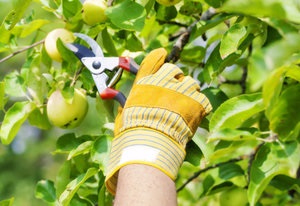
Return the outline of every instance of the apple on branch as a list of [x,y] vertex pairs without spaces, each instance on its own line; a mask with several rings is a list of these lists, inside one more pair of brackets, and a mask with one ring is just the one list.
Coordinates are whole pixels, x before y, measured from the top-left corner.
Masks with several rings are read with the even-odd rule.
[[83,3],[82,12],[82,17],[85,23],[92,26],[97,24],[99,23],[103,23],[106,21],[107,17],[105,14],[105,10],[107,9],[107,5],[105,1],[103,0],[87,0]]
[[74,89],[74,95],[71,103],[67,102],[65,98],[63,96],[60,90],[57,90],[51,94],[48,100],[47,107],[47,114],[49,119],[52,124],[58,127],[65,129],[69,129],[74,128],[80,125],[86,115],[86,114],[88,110],[88,102],[86,96],[84,92],[78,89]]
[[64,43],[69,43],[74,42],[75,38],[76,38],[73,34],[73,33],[63,28],[57,28],[59,29],[55,29],[48,33],[48,35],[46,36],[44,44],[46,52],[47,52],[51,59],[55,60],[56,61],[61,62],[62,60],[61,54],[59,52],[57,48],[57,44],[56,44],[58,39],[62,39],[60,40]]

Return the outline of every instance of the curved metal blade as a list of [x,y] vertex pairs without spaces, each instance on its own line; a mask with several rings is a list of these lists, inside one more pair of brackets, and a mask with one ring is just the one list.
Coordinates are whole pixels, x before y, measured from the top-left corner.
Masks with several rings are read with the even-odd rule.
[[80,33],[74,33],[75,36],[80,38],[84,40],[91,48],[91,49],[95,55],[95,56],[100,57],[104,57],[103,51],[102,50],[98,43],[92,38],[87,35]]
[[84,46],[79,44],[69,43],[64,45],[75,54],[79,60],[82,60],[82,58],[87,57],[95,57],[95,54],[88,48]]

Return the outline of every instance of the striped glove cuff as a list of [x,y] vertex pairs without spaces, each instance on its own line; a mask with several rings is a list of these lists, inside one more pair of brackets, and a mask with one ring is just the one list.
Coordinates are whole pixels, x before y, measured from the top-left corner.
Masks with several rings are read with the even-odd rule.
[[148,128],[134,128],[136,129],[127,130],[114,139],[110,156],[110,163],[107,172],[108,176],[106,178],[106,185],[109,191],[113,194],[115,194],[117,182],[118,170],[126,165],[133,164],[144,164],[152,166],[159,169],[166,174],[172,179],[175,180],[179,169],[185,157],[185,152],[184,148],[172,139],[164,134],[152,129]]

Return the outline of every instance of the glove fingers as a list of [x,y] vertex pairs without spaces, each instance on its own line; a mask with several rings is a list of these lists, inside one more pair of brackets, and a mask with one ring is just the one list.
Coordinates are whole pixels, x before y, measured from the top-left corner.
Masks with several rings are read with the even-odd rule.
[[179,82],[182,76],[184,75],[181,69],[175,65],[174,64],[166,63],[161,67],[161,69],[156,72],[153,76],[155,76],[154,80],[152,84],[155,85],[164,87],[168,85],[163,85],[171,81],[175,81],[172,83]]
[[164,63],[167,55],[167,51],[163,48],[159,48],[152,51],[148,54],[141,64],[140,68],[137,74],[135,81],[136,82],[140,79],[146,76],[156,73]]

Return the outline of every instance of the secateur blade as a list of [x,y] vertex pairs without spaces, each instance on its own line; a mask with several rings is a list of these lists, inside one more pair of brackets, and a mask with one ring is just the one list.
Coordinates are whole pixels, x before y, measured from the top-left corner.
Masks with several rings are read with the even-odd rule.
[[96,41],[92,38],[84,34],[80,33],[74,33],[75,36],[78,37],[83,40],[90,46],[92,51],[95,55],[95,56],[100,57],[104,57],[104,56],[103,52],[101,48]]
[[66,47],[75,54],[77,58],[81,60],[82,58],[87,57],[95,57],[95,55],[93,51],[92,51],[88,48],[82,45],[73,43],[69,43],[65,45],[67,46]]

